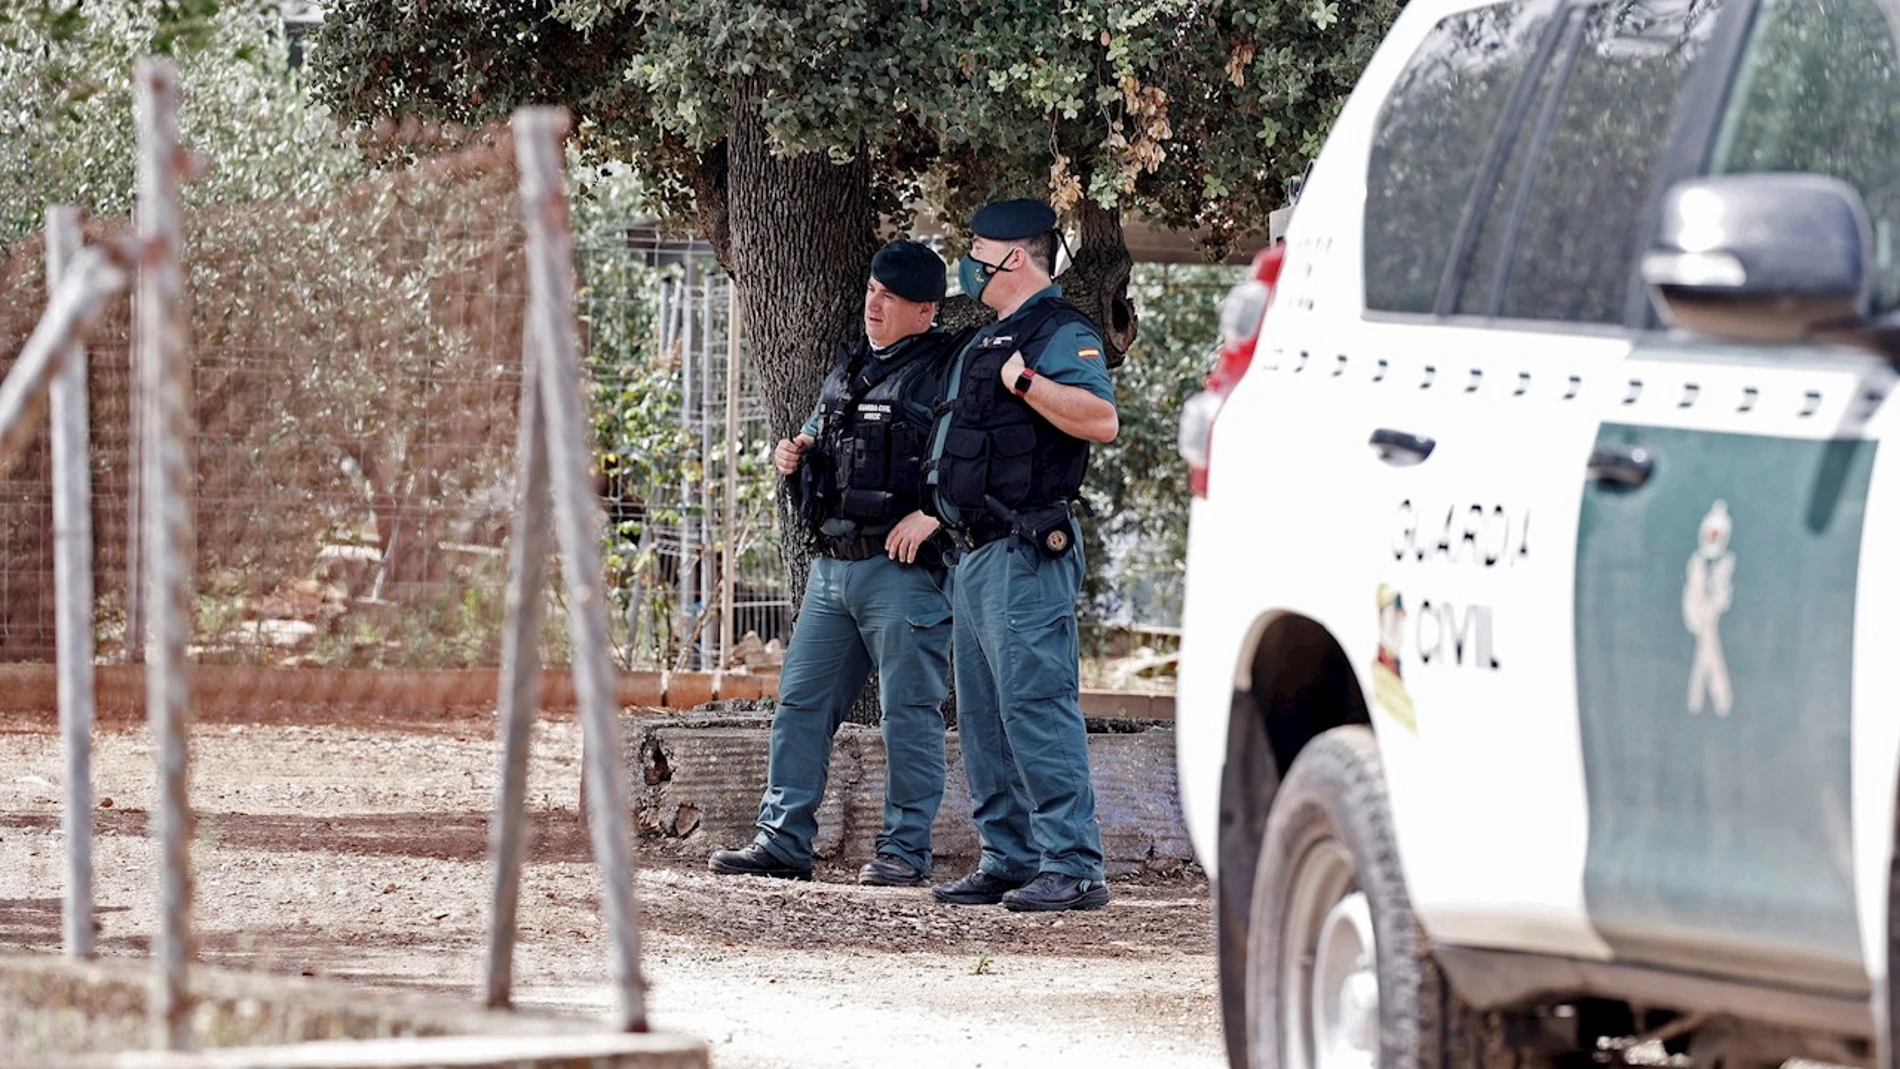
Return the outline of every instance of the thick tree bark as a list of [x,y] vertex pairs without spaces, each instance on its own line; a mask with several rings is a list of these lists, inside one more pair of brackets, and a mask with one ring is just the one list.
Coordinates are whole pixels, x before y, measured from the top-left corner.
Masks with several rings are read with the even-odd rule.
[[[862,155],[851,164],[835,164],[823,153],[774,156],[755,105],[742,87],[727,142],[724,209],[730,237],[730,267],[738,285],[745,338],[774,439],[792,436],[808,417],[838,347],[862,336],[862,294],[875,244],[869,165]],[[783,557],[791,597],[801,597],[811,564],[783,481],[779,493]],[[876,719],[874,678],[851,716],[860,721]]]
[[868,165],[862,157],[849,165],[834,165],[823,153],[773,156],[757,111],[742,98],[733,121],[729,149],[727,199],[734,275],[738,284],[746,339],[774,436],[788,436],[806,420],[836,349],[862,335],[862,292],[874,247]]
[[734,272],[728,186],[728,141],[720,141],[702,153],[690,169],[687,178],[694,194],[694,212],[699,231],[707,240],[718,263],[729,273]]
[[1100,327],[1110,350],[1105,356],[1111,369],[1119,366],[1138,333],[1138,317],[1127,293],[1132,261],[1127,249],[1119,211],[1101,207],[1085,197],[1076,210],[1080,226],[1080,241],[1071,266],[1061,279],[1066,297],[1084,311]]

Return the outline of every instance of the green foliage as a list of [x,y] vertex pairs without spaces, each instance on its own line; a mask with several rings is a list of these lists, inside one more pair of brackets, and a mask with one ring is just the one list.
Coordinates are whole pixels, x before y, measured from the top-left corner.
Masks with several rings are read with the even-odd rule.
[[[661,349],[658,320],[663,286],[683,280],[680,265],[651,266],[646,251],[627,242],[626,227],[647,220],[651,194],[625,163],[590,164],[576,159],[571,161],[573,212],[579,275],[578,308],[584,333],[597,463],[611,514],[604,559],[619,622],[638,609],[626,642],[630,664],[654,653],[667,660],[677,641],[677,590],[667,570],[673,548],[659,538],[689,518],[701,523],[707,518],[699,497],[685,494],[681,483],[723,478],[724,433],[715,426],[712,457],[702,457],[699,436],[681,420],[684,361],[698,355]],[[741,574],[755,573],[761,564],[778,567],[777,530],[770,517],[776,475],[770,471],[768,445],[755,426],[741,423],[738,449],[739,527],[735,566]]]
[[[577,117],[574,144],[585,158],[626,160],[642,177],[642,205],[665,222],[694,226],[757,293],[781,294],[791,287],[827,289],[804,303],[820,314],[752,324],[753,358],[780,421],[817,382],[810,354],[853,330],[855,295],[828,277],[782,252],[782,243],[849,256],[874,221],[907,230],[919,205],[954,227],[982,201],[998,195],[1045,194],[1066,211],[1088,201],[1118,217],[1138,212],[1156,223],[1201,230],[1208,253],[1226,252],[1242,233],[1258,233],[1284,198],[1284,185],[1313,155],[1399,5],[1389,0],[1031,0],[1007,5],[919,0],[896,5],[849,0],[336,0],[311,55],[321,96],[342,116],[359,123],[403,115],[482,124],[525,102],[563,102]],[[1098,480],[1126,516],[1181,517],[1179,468],[1172,455],[1172,403],[1204,366],[1210,318],[1156,344],[1124,366],[1125,469]],[[635,360],[619,393],[603,397],[602,451],[640,486],[675,469],[650,411],[668,411],[663,382],[638,382],[654,365]],[[755,115],[773,152],[864,163],[862,178],[812,183],[763,176],[748,141],[733,141]],[[1149,538],[1118,518],[1104,539],[1136,569],[1164,570],[1178,533]],[[876,221],[836,211],[838,188],[860,182]],[[768,231],[761,217],[808,219],[805,233]],[[1114,244],[1113,228],[1084,228],[1084,246]],[[1122,249],[1100,247],[1094,270],[1111,273]],[[1149,310],[1143,329],[1167,332],[1168,315]],[[759,211],[762,203],[792,206],[793,213]],[[1112,292],[1114,278],[1080,280]],[[788,567],[797,582],[803,564],[795,552]],[[630,275],[613,286],[649,285]]]
[[1236,235],[1264,229],[1265,215],[1284,200],[1284,183],[1311,159],[1399,6],[1391,0],[1346,5],[1299,0],[1048,0],[1019,6],[963,5],[946,44],[950,71],[935,109],[945,150],[935,190],[951,219],[964,218],[982,199],[1004,190],[1051,194],[1060,208],[1086,197],[1107,208],[1137,211],[1160,224],[1204,231],[1210,252],[1225,252]]
[[[678,278],[678,269],[650,267],[642,251],[628,246],[621,231],[642,214],[642,201],[634,175],[623,164],[576,168],[573,222],[582,283],[577,295],[586,344],[595,436],[603,472],[618,488],[676,487],[682,473],[698,474],[697,442],[681,421],[680,354],[660,352],[656,318],[662,282]],[[680,510],[668,501],[652,511],[653,519],[676,524]],[[639,538],[637,525],[623,533]]]
[[1121,431],[1115,443],[1093,447],[1085,491],[1097,515],[1082,521],[1090,562],[1085,616],[1096,620],[1153,624],[1178,624],[1183,588],[1188,503],[1187,474],[1174,448],[1181,402],[1199,389],[1211,365],[1220,303],[1230,287],[1245,277],[1246,268],[1226,267],[1136,265],[1129,290],[1145,309],[1142,333],[1115,381]]
[[326,135],[329,113],[310,99],[301,78],[288,69],[288,54],[275,13],[209,0],[178,0],[153,6],[126,0],[82,4],[45,1],[0,17],[0,85],[8,86],[10,106],[0,110],[0,246],[39,228],[46,205],[61,202],[78,203],[97,216],[129,216],[136,173],[132,72],[137,57],[169,52],[180,67],[182,99],[181,140],[210,164],[209,172],[185,187],[186,204],[199,206],[301,196],[333,188],[361,171],[353,151]]
[[989,196],[1009,192],[1047,193],[1064,208],[1087,196],[1106,208],[1138,210],[1165,224],[1208,229],[1215,250],[1240,232],[1255,231],[1283,198],[1283,185],[1313,154],[1398,7],[1396,0],[1349,4],[1301,0],[1048,0],[1010,5],[930,3],[890,6],[863,0],[559,0],[340,0],[331,10],[314,60],[324,94],[343,114],[362,119],[415,112],[464,122],[495,118],[519,102],[558,100],[577,110],[583,144],[632,159],[652,179],[653,207],[674,216],[707,209],[706,195],[725,180],[722,143],[740,106],[756,107],[777,150],[871,159],[878,208],[903,223],[902,206],[916,193],[952,221]]
[[703,475],[695,439],[681,420],[680,354],[660,352],[656,318],[662,283],[679,273],[649,266],[639,250],[627,247],[621,229],[638,216],[641,204],[636,180],[624,166],[576,167],[573,214],[580,281],[577,297],[588,363],[588,381],[597,463],[611,505],[603,559],[619,619],[625,619],[636,590],[642,591],[639,626],[664,648],[671,644],[675,615],[674,588],[661,571],[662,555],[649,529],[660,524],[678,524],[682,511],[670,490],[678,487],[682,474]]

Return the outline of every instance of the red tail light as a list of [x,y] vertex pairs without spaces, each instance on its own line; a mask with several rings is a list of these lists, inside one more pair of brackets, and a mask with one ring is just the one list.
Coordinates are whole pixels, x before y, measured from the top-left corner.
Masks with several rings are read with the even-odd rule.
[[1252,276],[1234,287],[1223,302],[1220,318],[1220,344],[1215,365],[1205,381],[1205,389],[1188,398],[1182,408],[1178,440],[1179,452],[1188,465],[1190,491],[1195,497],[1205,496],[1211,456],[1211,439],[1214,423],[1226,399],[1250,365],[1264,315],[1270,305],[1283,257],[1284,244],[1275,244],[1261,251],[1254,259]]

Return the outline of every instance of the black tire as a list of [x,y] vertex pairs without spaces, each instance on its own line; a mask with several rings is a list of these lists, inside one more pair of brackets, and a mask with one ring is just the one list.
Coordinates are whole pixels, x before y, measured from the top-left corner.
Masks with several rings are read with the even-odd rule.
[[[1411,909],[1391,825],[1388,799],[1376,743],[1369,727],[1351,726],[1329,730],[1304,747],[1282,783],[1264,833],[1252,898],[1247,975],[1247,1032],[1253,1069],[1313,1069],[1316,1049],[1326,1044],[1306,1033],[1323,1031],[1375,1046],[1373,1062],[1384,1069],[1446,1069],[1450,1067],[1529,1067],[1553,1064],[1549,1059],[1507,1047],[1499,1016],[1468,1011],[1444,982]],[[1309,974],[1328,974],[1339,953],[1322,953],[1318,943],[1334,931],[1350,933],[1369,930],[1374,944],[1373,963],[1337,989],[1342,1007],[1362,996],[1366,977],[1376,978],[1377,1016],[1341,1010],[1335,1016],[1360,1022],[1360,1028],[1325,1029],[1314,1020],[1314,998],[1329,1006],[1334,1001],[1312,992],[1336,990]],[[1327,914],[1314,925],[1313,914],[1323,907]]]
[[1215,939],[1224,1040],[1231,1069],[1248,1069],[1246,978],[1252,896],[1256,880],[1257,863],[1270,805],[1280,782],[1279,769],[1263,732],[1257,726],[1259,715],[1250,697],[1236,700],[1230,719],[1228,754],[1220,803],[1219,866],[1212,888]]
[[1248,904],[1245,894],[1251,891],[1251,879],[1247,885],[1247,892],[1240,891],[1240,880],[1227,877],[1230,870],[1223,861],[1222,874],[1213,883],[1215,944],[1224,1040],[1230,1069],[1248,1069],[1246,990],[1246,975],[1248,928]]

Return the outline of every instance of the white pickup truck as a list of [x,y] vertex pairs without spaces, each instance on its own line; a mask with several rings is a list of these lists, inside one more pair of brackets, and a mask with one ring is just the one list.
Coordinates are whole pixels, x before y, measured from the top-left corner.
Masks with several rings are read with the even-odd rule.
[[1177,736],[1183,809],[1198,853],[1214,880],[1229,1057],[1237,1067],[1645,1064],[1766,1067],[1793,1058],[1892,1067],[1896,801],[1900,771],[1900,552],[1900,477],[1892,447],[1900,321],[1900,5],[1894,0],[1416,0],[1404,7],[1313,165],[1285,234],[1224,309],[1222,367],[1183,413],[1182,444],[1193,482]]

